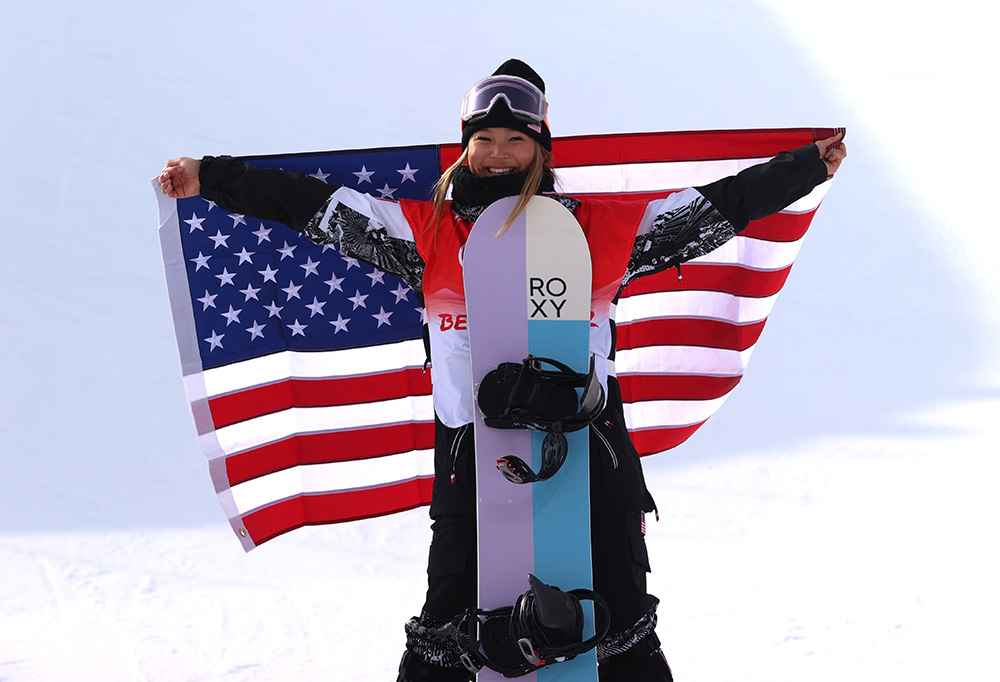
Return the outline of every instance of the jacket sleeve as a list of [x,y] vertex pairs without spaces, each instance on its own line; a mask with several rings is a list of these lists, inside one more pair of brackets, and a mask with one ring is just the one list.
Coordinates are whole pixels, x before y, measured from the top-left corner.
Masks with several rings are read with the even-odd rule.
[[765,163],[755,165],[736,174],[701,187],[689,188],[650,203],[639,227],[622,287],[635,278],[669,269],[715,250],[746,228],[750,222],[776,213],[803,197],[827,179],[827,170],[814,143],[792,151],[783,152]]
[[264,169],[228,156],[214,157],[203,157],[199,175],[202,196],[227,210],[264,220],[283,223],[316,243],[336,245],[342,255],[355,258],[383,271],[400,277],[420,295],[422,285],[423,262],[417,253],[411,231],[397,203],[378,200],[350,189],[328,184],[308,175],[275,169]]
[[818,148],[814,143],[791,151],[783,152],[767,162],[750,167],[737,174],[697,188],[735,229],[737,233],[745,229],[750,221],[766,217],[779,211],[810,193],[817,186],[827,179],[827,169],[819,155]]
[[275,169],[264,169],[228,156],[215,157],[207,156],[202,159],[199,175],[202,196],[226,210],[268,221],[280,222],[299,232],[303,232],[308,224],[324,206],[329,198],[339,188],[307,175]]

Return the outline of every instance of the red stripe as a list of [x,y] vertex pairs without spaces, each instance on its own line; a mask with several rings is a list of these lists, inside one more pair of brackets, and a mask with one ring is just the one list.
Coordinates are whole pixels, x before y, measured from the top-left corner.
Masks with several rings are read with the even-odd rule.
[[630,375],[626,374],[618,377],[625,403],[655,400],[711,400],[726,396],[740,381],[742,376],[674,375],[654,375],[642,374]]
[[553,153],[559,166],[586,166],[598,163],[608,164],[671,161],[693,161],[769,157],[781,151],[809,144],[818,139],[812,128],[795,129],[702,131],[643,133],[617,135],[565,137],[553,139]]
[[[552,139],[556,166],[587,166],[626,163],[711,160],[768,157],[785,150],[793,149],[833,135],[833,129],[796,128],[783,129],[664,132],[564,137]],[[441,169],[447,169],[461,154],[460,143],[440,146]]]
[[209,403],[215,427],[219,428],[263,415],[295,407],[323,407],[375,402],[409,396],[425,396],[431,394],[431,378],[418,368],[406,369],[379,374],[333,379],[290,379],[211,399]]
[[740,236],[775,242],[796,242],[804,236],[815,214],[815,209],[805,213],[777,213],[762,219],[751,221],[747,228],[741,232]]
[[683,318],[668,318],[644,320],[617,326],[616,350],[628,350],[638,348],[664,346],[693,346],[738,351],[743,351],[756,343],[764,327],[766,320],[750,324],[738,325],[718,320]]
[[634,295],[656,293],[666,291],[710,291],[726,293],[742,297],[761,298],[777,294],[783,286],[792,266],[777,270],[755,270],[734,264],[689,263],[681,265],[680,278],[676,269],[669,270],[633,280],[624,290],[622,299]]
[[646,456],[664,451],[675,447],[687,440],[705,421],[694,425],[679,427],[656,429],[649,429],[630,432],[631,438],[640,456]]
[[407,510],[430,503],[433,478],[421,478],[381,487],[355,491],[300,496],[272,504],[243,516],[243,524],[255,544],[259,545],[279,535],[303,526],[344,522],[385,515]]
[[358,429],[328,433],[298,435],[242,453],[231,455],[226,458],[227,476],[230,486],[301,464],[315,464],[373,458],[415,450],[433,448],[434,434],[434,423],[427,422],[403,424],[365,429]]

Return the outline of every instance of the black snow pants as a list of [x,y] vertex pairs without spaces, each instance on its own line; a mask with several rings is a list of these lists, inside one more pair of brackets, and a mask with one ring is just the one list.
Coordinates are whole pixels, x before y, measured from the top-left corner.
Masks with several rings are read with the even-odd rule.
[[[653,629],[657,599],[648,593],[646,577],[650,567],[643,531],[643,514],[654,510],[653,500],[646,488],[639,459],[625,426],[620,390],[615,379],[610,377],[607,406],[590,428],[591,520],[594,589],[607,601],[612,616],[607,642],[614,642],[622,652],[601,662],[601,682],[621,679],[658,681],[671,679]],[[436,423],[434,496],[430,511],[433,521],[428,566],[428,588],[420,620],[435,627],[476,606],[477,590],[474,444],[471,424],[455,429]],[[443,676],[438,679],[459,679]]]

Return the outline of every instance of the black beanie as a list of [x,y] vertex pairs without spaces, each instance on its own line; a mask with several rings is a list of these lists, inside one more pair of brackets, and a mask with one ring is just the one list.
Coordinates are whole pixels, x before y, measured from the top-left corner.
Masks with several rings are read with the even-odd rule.
[[[514,115],[504,100],[499,100],[484,117],[462,124],[462,150],[466,148],[471,137],[477,131],[491,127],[500,127],[513,129],[524,133],[536,140],[549,152],[552,148],[552,141],[547,122],[537,124]],[[494,76],[503,75],[519,77],[531,83],[544,94],[545,90],[544,81],[528,64],[516,59],[510,59],[502,64],[492,75]]]

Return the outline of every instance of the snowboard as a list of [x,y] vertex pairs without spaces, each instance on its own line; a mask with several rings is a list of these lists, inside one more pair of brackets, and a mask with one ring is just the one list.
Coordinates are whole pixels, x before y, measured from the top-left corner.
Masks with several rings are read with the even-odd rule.
[[[463,263],[474,390],[476,394],[484,376],[503,362],[519,363],[529,355],[555,359],[586,375],[590,365],[591,261],[586,237],[573,215],[555,199],[537,196],[499,238],[497,234],[517,201],[517,197],[502,198],[486,209],[475,223],[464,249]],[[477,403],[474,426],[476,457],[478,552],[478,599],[481,610],[510,606],[528,587],[528,574],[563,590],[592,589],[589,477],[589,428],[567,433],[568,453],[563,466],[548,480],[518,485],[506,479],[497,468],[497,459],[514,454],[539,472],[544,432],[487,427]],[[521,678],[541,682],[598,682],[596,649],[567,661],[548,666]],[[584,640],[595,633],[593,603],[584,602]],[[501,674],[484,667],[476,679],[487,682],[505,679]]]

